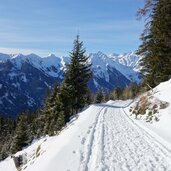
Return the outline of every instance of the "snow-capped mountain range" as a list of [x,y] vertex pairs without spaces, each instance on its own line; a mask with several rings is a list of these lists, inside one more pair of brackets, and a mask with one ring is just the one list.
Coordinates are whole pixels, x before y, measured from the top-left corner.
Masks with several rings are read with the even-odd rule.
[[[41,57],[37,55],[33,54],[26,55],[20,54],[4,54],[0,53],[0,114],[7,114],[15,117],[17,113],[23,111],[27,109],[34,110],[40,106],[48,92],[48,89],[52,87],[55,81],[62,82],[66,68],[66,66],[70,61],[70,57],[56,57],[55,55],[51,54],[46,57]],[[139,60],[142,59],[134,53],[128,53],[120,55],[116,54],[107,55],[101,52],[96,53],[89,53],[89,60],[92,64],[93,78],[90,80],[89,85],[90,89],[95,93],[100,88],[110,91],[114,89],[117,85],[122,88],[130,84],[130,82],[140,82],[139,64]]]

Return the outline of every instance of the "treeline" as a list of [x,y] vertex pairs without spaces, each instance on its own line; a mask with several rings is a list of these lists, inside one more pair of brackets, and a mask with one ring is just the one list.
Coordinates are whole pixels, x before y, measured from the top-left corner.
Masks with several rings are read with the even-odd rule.
[[124,88],[123,89],[119,87],[113,88],[115,89],[111,92],[108,92],[101,89],[97,91],[96,95],[93,98],[93,103],[104,103],[110,100],[122,100],[133,99],[144,92],[147,91],[147,87],[142,83],[138,84],[136,83],[132,83],[128,86],[127,86]]
[[20,114],[16,120],[0,118],[0,160],[4,159],[9,155],[15,153],[20,150],[25,146],[31,143],[33,139],[38,138],[45,135],[54,135],[58,133],[65,125],[69,120],[71,116],[77,113],[82,110],[85,106],[89,104],[91,99],[91,95],[89,90],[87,84],[92,75],[91,68],[90,70],[91,65],[88,61],[88,58],[85,54],[85,50],[82,40],[81,42],[78,35],[74,42],[74,46],[72,51],[70,54],[71,59],[71,63],[67,67],[65,78],[60,86],[57,82],[54,87],[51,91],[45,102],[44,106],[36,112],[32,113],[27,112]]

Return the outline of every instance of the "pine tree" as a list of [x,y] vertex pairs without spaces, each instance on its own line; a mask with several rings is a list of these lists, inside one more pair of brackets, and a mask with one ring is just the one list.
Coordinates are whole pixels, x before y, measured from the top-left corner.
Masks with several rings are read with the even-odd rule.
[[95,103],[99,103],[103,102],[104,98],[104,95],[102,90],[101,89],[97,91],[95,99]]
[[41,108],[39,109],[35,112],[33,114],[34,117],[32,123],[32,130],[34,138],[39,138],[44,135],[45,135],[45,130],[44,132],[45,128],[45,122],[46,124],[45,117],[44,109]]
[[60,91],[60,87],[58,83],[56,83],[51,93],[48,97],[45,103],[45,106],[43,111],[44,113],[45,126],[44,129],[45,134],[54,135],[56,124],[56,123],[60,109],[59,103],[58,100],[58,95]]
[[[148,0],[145,5],[144,10],[148,12],[148,16],[150,19],[146,25],[146,28],[142,36],[142,45],[139,47],[138,54],[143,55],[144,57],[141,62],[141,64],[143,67],[144,79],[146,83],[153,87],[159,84],[160,82],[165,81],[171,78],[171,40],[171,7],[171,1],[169,0],[152,0],[150,1]],[[150,6],[149,7],[147,3],[151,2]],[[146,14],[146,12],[143,13]]]
[[64,80],[61,86],[61,88],[58,96],[59,98],[60,111],[63,111],[64,113],[65,119],[65,123],[69,121],[70,119],[70,118],[72,111],[72,100],[70,92],[70,87],[68,87],[68,84],[64,81],[66,80]]
[[65,125],[66,122],[65,121],[65,116],[64,111],[61,111],[59,114],[59,116],[57,120],[56,127],[57,132],[58,131],[62,129],[61,128]]
[[85,103],[85,98],[88,89],[87,84],[90,79],[92,74],[90,69],[91,65],[88,61],[88,57],[85,54],[86,50],[83,47],[83,43],[84,42],[80,41],[79,36],[77,36],[75,41],[74,42],[74,46],[72,51],[70,54],[71,59],[71,63],[69,64],[68,69],[66,73],[65,83],[68,90],[67,90],[70,96],[71,102],[71,109],[72,114],[77,113],[80,109],[84,107]]
[[93,101],[93,96],[90,90],[88,89],[87,88],[87,92],[85,96],[85,103],[86,105],[90,105]]
[[12,153],[14,153],[22,149],[22,147],[26,146],[28,143],[28,139],[27,124],[27,116],[23,114],[22,113],[19,117],[17,124],[17,126],[15,132],[15,137],[14,137],[11,149]]
[[12,138],[14,135],[15,128],[16,126],[15,121],[9,118],[4,118],[0,117],[0,161],[6,158],[10,154],[10,150],[9,150],[11,145],[12,139]]
[[122,93],[122,89],[120,87],[116,87],[112,93],[114,100],[118,100],[121,99]]

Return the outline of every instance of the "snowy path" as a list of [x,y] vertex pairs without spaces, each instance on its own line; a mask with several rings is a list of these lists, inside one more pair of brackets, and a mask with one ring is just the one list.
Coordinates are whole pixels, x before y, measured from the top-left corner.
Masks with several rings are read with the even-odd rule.
[[146,132],[131,121],[124,112],[122,108],[117,107],[113,107],[110,105],[100,106],[99,105],[99,110],[96,121],[93,124],[89,129],[87,136],[88,137],[84,137],[83,146],[80,152],[81,157],[79,171],[134,171],[144,171],[146,170],[153,171],[171,170],[171,152],[163,147],[153,138]]
[[[155,138],[154,138],[141,127],[134,122],[124,111],[123,106],[129,105],[130,101],[116,101],[111,104],[106,104],[92,105],[87,109],[81,113],[57,136],[45,138],[30,146],[29,148],[22,151],[19,153],[25,153],[29,156],[33,156],[27,160],[29,161],[22,167],[21,171],[171,171],[171,151],[164,146]],[[0,171],[16,171],[13,160],[9,158],[5,161],[0,163]],[[41,145],[40,156],[36,157],[33,155],[38,147]]]

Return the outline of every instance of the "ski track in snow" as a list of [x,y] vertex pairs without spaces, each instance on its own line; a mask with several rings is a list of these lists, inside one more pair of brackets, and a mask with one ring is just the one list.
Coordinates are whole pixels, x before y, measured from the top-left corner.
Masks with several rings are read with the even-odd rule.
[[109,105],[99,105],[99,111],[96,118],[95,122],[89,128],[86,135],[82,138],[81,142],[82,146],[80,150],[80,165],[78,169],[80,171],[167,171],[171,171],[171,152],[165,148],[159,143],[150,135],[144,130],[134,123],[124,112],[123,108],[116,107]]
[[[74,120],[58,136],[50,137],[45,141],[38,141],[36,145],[28,149],[28,154],[34,154],[38,144],[41,145],[41,150],[44,152],[40,156],[30,161],[20,169],[23,171],[171,171],[171,149],[163,144],[163,142],[154,135],[147,132],[147,130],[142,127],[125,113],[124,109],[130,105],[130,101],[116,101],[106,104],[100,104],[92,105],[86,110],[81,113],[78,118]],[[8,158],[8,162],[7,160],[0,164],[0,171],[12,171],[16,170],[12,159]],[[10,166],[10,169],[6,169]]]

